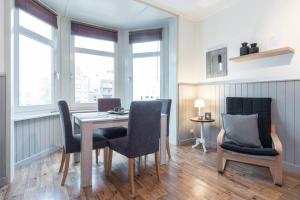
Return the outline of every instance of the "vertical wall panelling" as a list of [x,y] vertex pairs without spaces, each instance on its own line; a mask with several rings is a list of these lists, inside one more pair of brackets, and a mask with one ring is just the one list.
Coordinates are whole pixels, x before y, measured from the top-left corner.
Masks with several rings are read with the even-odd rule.
[[295,89],[294,87],[295,95],[295,131],[294,129],[295,133],[294,147],[295,147],[294,152],[295,158],[294,156],[295,162],[293,162],[297,165],[300,165],[300,129],[300,93],[300,81],[295,81]]
[[15,158],[16,168],[20,167],[29,163],[33,160],[59,149],[61,145],[61,138],[59,116],[55,115],[56,116],[49,116],[40,118],[23,120],[19,121],[15,121]]
[[285,135],[286,147],[285,151],[289,153],[286,154],[286,161],[292,163],[294,162],[295,152],[294,153],[295,145],[294,147],[295,135],[295,82],[293,81],[289,81],[291,82],[286,82],[285,89],[285,103],[286,107],[285,114],[285,124],[286,128],[285,129]]
[[[300,81],[271,81],[269,82],[241,83],[214,83],[197,85],[181,88],[185,91],[179,93],[179,98],[182,100],[188,98],[181,95],[193,96],[192,93],[194,91],[193,87],[196,89],[194,98],[201,98],[205,99],[207,103],[206,112],[211,112],[216,121],[206,127],[206,139],[209,140],[208,145],[215,147],[217,135],[222,125],[222,122],[220,114],[225,112],[226,102],[226,97],[232,96],[253,97],[272,97],[272,123],[277,125],[276,126],[277,131],[283,145],[285,169],[286,169],[300,173],[300,146]],[[190,117],[193,113],[189,112],[189,116],[185,114],[186,110],[190,110],[189,105],[192,106],[192,104],[184,104],[184,109],[180,103],[179,108],[179,121],[178,123],[180,127],[184,126],[185,132],[180,132],[182,138],[189,139],[184,134],[192,127],[196,124],[188,124],[185,117]],[[189,92],[185,90],[191,90]]]
[[235,84],[235,90],[236,88],[235,92],[236,90],[235,95],[237,97],[241,97],[242,95],[242,85],[240,84]]
[[5,76],[0,75],[0,162],[0,187],[5,184],[6,184],[6,160],[6,83]]
[[287,154],[286,149],[286,139],[285,141],[286,135],[285,112],[286,105],[285,102],[285,82],[277,82],[277,98],[276,96],[278,114],[277,129],[278,135],[282,142],[284,154],[283,155],[283,159],[285,160]]

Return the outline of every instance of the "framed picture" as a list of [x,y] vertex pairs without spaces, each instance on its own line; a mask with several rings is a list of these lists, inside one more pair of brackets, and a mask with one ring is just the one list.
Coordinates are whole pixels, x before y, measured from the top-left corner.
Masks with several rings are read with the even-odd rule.
[[210,112],[206,112],[205,115],[205,119],[207,120],[211,120],[211,113]]
[[219,77],[223,76],[227,76],[227,47],[225,47],[223,48],[214,50],[206,52],[206,77],[209,78]]

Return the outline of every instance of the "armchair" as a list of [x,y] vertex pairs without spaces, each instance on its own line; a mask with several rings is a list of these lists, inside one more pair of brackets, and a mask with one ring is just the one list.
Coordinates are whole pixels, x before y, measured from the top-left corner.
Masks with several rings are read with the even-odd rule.
[[260,138],[263,148],[249,148],[227,143],[223,141],[225,134],[225,130],[222,128],[217,138],[217,167],[219,172],[222,173],[224,170],[226,165],[226,161],[229,160],[251,164],[262,166],[270,168],[271,173],[273,178],[274,184],[278,185],[282,185],[282,175],[283,171],[282,166],[282,145],[279,138],[277,134],[275,125],[271,125],[271,98],[249,98],[231,97],[226,98],[226,109],[228,114],[258,114],[258,122],[259,134]]

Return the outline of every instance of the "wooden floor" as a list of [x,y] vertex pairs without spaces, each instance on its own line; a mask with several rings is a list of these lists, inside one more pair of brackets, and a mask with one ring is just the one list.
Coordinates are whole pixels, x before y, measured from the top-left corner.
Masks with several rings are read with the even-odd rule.
[[[160,199],[166,199],[173,200],[180,199],[185,200],[194,199],[198,200],[207,199],[215,200],[220,199],[266,199],[275,200],[279,199],[286,200],[300,200],[300,177],[285,173],[284,178],[284,186],[280,187],[273,185],[271,175],[268,169],[239,163],[229,162],[223,175],[217,173],[216,164],[216,154],[213,150],[205,154],[199,149],[192,149],[191,146],[171,147],[173,158],[167,165],[161,167],[161,181],[158,182],[155,174],[154,161],[154,156],[150,155],[146,170],[141,170],[140,174],[136,176],[137,195],[136,199],[147,199],[151,200]],[[63,175],[58,173],[59,164],[61,156],[59,152],[40,160],[35,162],[30,166],[16,172],[15,180],[8,188],[5,199],[23,199],[27,200],[32,199],[45,200],[53,199],[57,200],[62,199],[130,199],[128,177],[128,167],[127,160],[119,155],[114,154],[112,172],[112,176],[107,179],[104,175],[104,171],[102,162],[97,165],[93,162],[93,187],[81,191],[79,186],[80,180],[80,169],[78,164],[73,164],[70,168],[65,187],[60,187],[60,181]],[[103,156],[103,150],[100,155]]]

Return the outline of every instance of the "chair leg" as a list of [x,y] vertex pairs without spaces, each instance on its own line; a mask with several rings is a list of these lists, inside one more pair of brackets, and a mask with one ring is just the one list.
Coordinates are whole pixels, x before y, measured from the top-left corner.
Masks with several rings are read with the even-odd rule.
[[167,137],[166,144],[167,153],[169,158],[170,159],[171,159],[170,146],[169,141],[169,137]]
[[145,155],[144,158],[144,167],[146,171],[147,163],[148,155]]
[[112,162],[113,150],[109,149],[108,151],[108,155],[107,170],[107,175],[110,176],[111,174]]
[[96,162],[98,165],[99,162],[99,158],[98,160],[100,153],[100,149],[96,149],[95,151],[96,155]]
[[66,178],[68,173],[69,167],[70,158],[70,154],[66,154],[65,157],[65,165],[63,177],[61,183],[62,186],[64,186]]
[[155,159],[156,171],[158,180],[160,181],[160,176],[159,169],[160,165],[159,156],[159,152],[155,152]]
[[134,168],[135,170],[134,164],[135,166],[135,159],[130,158],[128,161],[129,165],[129,177],[130,181],[131,193],[132,196],[135,196],[135,191],[134,176],[134,170],[135,172]]
[[217,147],[217,163],[218,171],[219,173],[223,173],[224,169],[225,169],[226,161],[226,160],[223,156],[223,149],[222,151],[221,147]]
[[138,174],[140,174],[141,170],[141,166],[142,158],[141,155],[138,159]]
[[277,155],[275,158],[274,162],[273,167],[270,168],[273,178],[274,184],[281,186],[282,184],[283,175],[282,162],[282,155]]
[[109,147],[105,147],[104,150],[104,161],[103,159],[104,167],[105,175],[108,176],[108,161]]
[[63,147],[62,151],[62,155],[61,162],[59,170],[59,174],[60,173],[62,172],[65,161],[65,151]]

